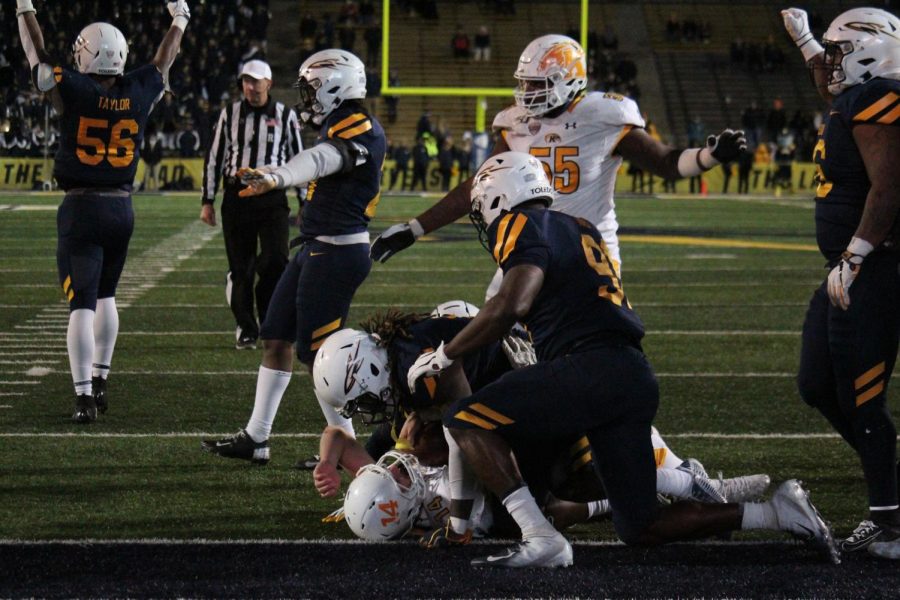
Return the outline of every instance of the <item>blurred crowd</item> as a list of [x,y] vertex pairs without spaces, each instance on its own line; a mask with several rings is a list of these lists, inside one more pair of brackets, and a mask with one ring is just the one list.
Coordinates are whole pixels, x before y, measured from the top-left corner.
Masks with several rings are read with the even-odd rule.
[[[255,58],[264,58],[269,20],[268,0],[236,0],[228,2],[194,2],[191,6],[192,18],[181,45],[181,54],[170,72],[170,94],[166,94],[152,114],[146,139],[164,156],[202,157],[215,119],[229,98],[238,97],[237,75],[243,62]],[[117,26],[129,41],[128,69],[148,63],[153,57],[171,21],[164,2],[127,2],[123,0],[71,0],[64,3],[43,3],[38,14],[48,52],[62,65],[72,66],[71,47],[81,28],[97,20],[105,20]],[[30,84],[30,71],[19,41],[14,3],[4,2],[0,6],[0,95],[3,104],[0,119],[0,155],[42,156],[46,139],[52,156],[58,135],[52,110]],[[50,116],[49,129],[45,127],[45,116]]]

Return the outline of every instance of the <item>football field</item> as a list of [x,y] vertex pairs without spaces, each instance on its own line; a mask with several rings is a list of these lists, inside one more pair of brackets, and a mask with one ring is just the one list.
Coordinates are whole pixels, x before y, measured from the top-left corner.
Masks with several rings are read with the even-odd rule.
[[[0,559],[0,572],[25,557],[100,540],[131,558],[128,543],[178,541],[167,559],[188,573],[183,542],[211,541],[203,556],[241,540],[238,552],[258,558],[261,539],[282,558],[295,556],[312,540],[350,540],[353,533],[343,524],[322,524],[320,518],[340,505],[317,497],[308,472],[291,469],[296,459],[316,453],[323,422],[308,374],[298,368],[282,403],[271,442],[272,462],[262,468],[201,453],[199,440],[233,433],[245,425],[252,409],[260,352],[234,350],[234,323],[224,295],[226,264],[221,230],[200,223],[198,195],[135,196],[136,227],[119,292],[120,331],[109,383],[110,410],[90,426],[72,424],[73,392],[64,343],[68,313],[55,271],[55,209],[61,195],[0,195]],[[864,485],[856,457],[819,414],[801,402],[794,382],[806,303],[827,272],[814,241],[812,202],[805,198],[697,197],[623,198],[618,201],[625,292],[647,327],[644,348],[658,375],[662,399],[656,424],[677,455],[698,458],[712,475],[769,474],[774,482],[798,477],[839,537],[848,534],[868,510]],[[426,312],[441,301],[460,298],[480,305],[495,267],[468,223],[458,223],[424,239],[385,264],[377,264],[356,295],[349,325],[387,307]],[[757,556],[774,570],[786,564],[817,564],[815,555],[779,535],[735,534],[742,556]],[[593,561],[612,560],[620,573],[662,555],[675,574],[682,551],[630,551],[614,545],[575,547],[575,571]],[[435,198],[384,196],[371,228],[374,233],[417,214]],[[896,563],[880,563],[865,556],[831,568],[845,580],[853,573],[897,583]],[[582,588],[566,588],[564,574],[552,577],[560,587],[486,587],[470,595],[591,595]],[[717,571],[728,557],[727,545],[699,545],[686,563]],[[379,549],[353,544],[327,546],[325,563],[340,569],[342,547],[355,556],[386,556]],[[616,539],[608,522],[574,528],[574,540],[612,542]],[[0,576],[0,595],[56,595],[55,588],[5,587],[11,580]],[[659,595],[725,594],[725,589],[663,587]],[[828,587],[783,589],[783,595],[827,595]],[[110,589],[89,595],[144,595],[139,588]],[[430,595],[466,595],[464,589],[437,587]],[[888,393],[893,415],[898,418],[898,387]],[[220,592],[231,596],[258,595],[239,586]],[[398,556],[413,562],[418,550],[406,544]],[[457,574],[466,572],[465,560],[447,555]],[[211,595],[190,586],[176,589],[183,595]],[[282,587],[281,595],[319,595],[301,586],[295,594]],[[619,588],[622,595],[642,595],[638,589]],[[820,587],[831,579],[809,578]]]

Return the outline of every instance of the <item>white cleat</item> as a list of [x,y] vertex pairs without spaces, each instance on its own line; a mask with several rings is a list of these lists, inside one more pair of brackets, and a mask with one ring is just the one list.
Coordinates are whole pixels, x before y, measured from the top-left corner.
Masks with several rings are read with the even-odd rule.
[[769,476],[764,474],[757,474],[726,479],[712,480],[713,485],[719,493],[723,495],[728,502],[735,503],[739,503],[751,501],[755,501],[761,498],[768,488],[771,481]]
[[568,567],[573,564],[573,551],[571,546],[564,536],[557,533],[552,536],[535,536],[522,541],[517,545],[506,549],[502,553],[472,560],[472,566],[515,568],[551,568]]
[[792,479],[784,482],[777,488],[769,502],[774,509],[780,530],[789,532],[819,548],[828,559],[834,564],[840,564],[840,553],[829,526],[823,519],[811,502],[808,493],[797,480]]
[[726,503],[726,498],[718,489],[713,481],[709,479],[708,475],[702,464],[696,459],[690,458],[683,461],[676,469],[689,474],[692,478],[692,484],[689,498],[704,503]]

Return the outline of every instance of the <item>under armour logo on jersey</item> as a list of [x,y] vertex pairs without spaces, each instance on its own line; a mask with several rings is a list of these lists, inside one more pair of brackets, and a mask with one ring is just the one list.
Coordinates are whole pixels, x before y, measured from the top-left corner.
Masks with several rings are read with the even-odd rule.
[[565,128],[566,130],[571,129],[569,128],[575,129],[577,124],[576,122],[571,122],[573,123],[566,122],[565,124]]

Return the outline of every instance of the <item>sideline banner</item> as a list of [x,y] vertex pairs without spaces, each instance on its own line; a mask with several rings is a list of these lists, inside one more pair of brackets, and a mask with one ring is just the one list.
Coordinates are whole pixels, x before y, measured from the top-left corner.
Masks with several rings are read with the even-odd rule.
[[[40,190],[44,179],[52,179],[53,160],[45,160],[38,158],[22,158],[0,157],[0,190]],[[158,186],[187,185],[190,178],[192,187],[179,187],[179,189],[192,189],[199,192],[203,174],[203,158],[186,159],[166,158],[157,167]],[[664,182],[661,178],[644,174],[642,187],[640,177],[628,174],[628,164],[623,164],[619,171],[616,184],[616,192],[661,193],[665,191]],[[726,188],[725,174],[722,167],[717,167],[703,174],[702,180],[709,194],[737,193],[739,179],[736,165],[732,165]],[[791,167],[790,189],[784,191],[808,195],[815,189],[815,165],[811,163],[795,163]],[[775,191],[776,165],[753,165],[749,175],[748,183],[749,193],[771,193]],[[426,179],[426,190],[434,192],[441,191],[442,178],[437,161],[432,161],[428,169]],[[387,160],[384,165],[383,176],[383,192],[387,192],[396,169],[395,161]],[[683,179],[676,182],[674,190],[678,193],[690,193],[690,180]],[[141,160],[135,177],[138,184],[143,181],[145,165]],[[450,188],[458,183],[460,174],[455,167],[450,180]],[[400,190],[403,183],[403,174],[397,172],[394,190]],[[413,171],[410,164],[406,173],[406,190],[412,182]]]

